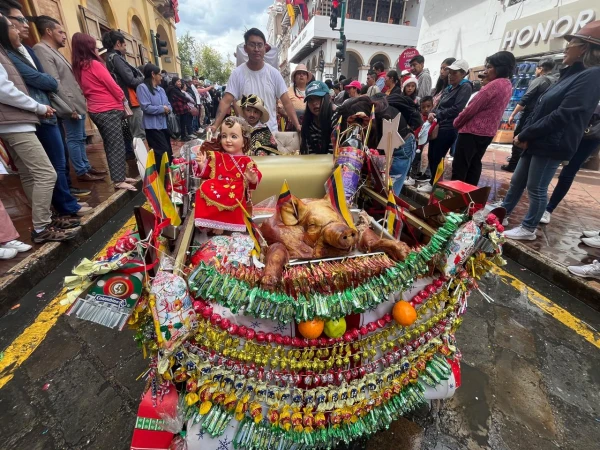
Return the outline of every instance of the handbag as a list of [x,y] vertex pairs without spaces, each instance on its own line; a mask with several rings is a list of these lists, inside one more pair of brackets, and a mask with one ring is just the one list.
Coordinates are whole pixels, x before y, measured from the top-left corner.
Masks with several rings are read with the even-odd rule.
[[171,111],[167,116],[167,123],[169,134],[174,138],[180,135],[180,128],[179,121],[176,115]]
[[123,105],[124,106],[123,117],[124,119],[128,119],[128,118],[133,116],[133,112],[131,109],[127,100],[124,100]]
[[57,93],[49,92],[48,97],[50,101],[50,106],[56,110],[56,116],[62,119],[67,119],[72,117],[73,110],[63,99],[59,97]]
[[199,116],[199,110],[194,104],[190,103],[188,103],[188,106],[190,110],[190,114],[195,117]]

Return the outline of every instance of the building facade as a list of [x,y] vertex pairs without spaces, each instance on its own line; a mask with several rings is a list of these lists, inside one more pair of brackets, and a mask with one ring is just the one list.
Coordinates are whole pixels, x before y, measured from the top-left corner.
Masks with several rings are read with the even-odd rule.
[[437,79],[441,62],[448,57],[466,59],[473,68],[482,68],[486,57],[500,50],[512,51],[519,62],[526,61],[536,61],[545,57],[553,57],[561,61],[565,43],[563,35],[575,32],[587,23],[600,18],[600,0],[500,0],[496,1],[482,0],[459,1],[433,0],[425,0],[424,14],[417,48],[426,60],[426,66],[430,69],[433,79]]
[[[331,0],[312,0],[306,1],[308,16],[306,21],[297,7],[292,18],[284,1],[275,0],[275,4],[283,4],[280,12],[273,16],[282,23],[279,29],[275,26],[273,35],[279,38],[281,68],[287,67],[288,73],[290,64],[305,64],[318,80],[335,79],[341,74],[365,83],[368,70],[378,61],[382,61],[386,68],[395,68],[399,55],[407,48],[411,48],[417,45],[424,4],[423,0],[348,0],[345,22],[345,34],[347,39],[346,56],[339,74],[336,56],[339,32],[330,28]],[[319,70],[321,61],[324,61],[324,71]],[[273,20],[274,26],[278,22]]]
[[[61,22],[69,38],[67,46],[63,51],[66,57],[70,60],[71,50],[70,37],[76,32],[82,32],[90,34],[100,41],[102,33],[111,29],[120,30],[125,36],[127,40],[127,59],[136,66],[151,62],[156,63],[153,54],[153,45],[151,33],[156,33],[160,34],[160,39],[167,42],[168,55],[162,56],[158,65],[169,72],[180,73],[180,64],[178,56],[174,17],[176,8],[170,0],[20,0],[23,6],[24,14],[30,16],[47,15],[55,18]],[[29,44],[34,45],[40,38],[33,29]]]

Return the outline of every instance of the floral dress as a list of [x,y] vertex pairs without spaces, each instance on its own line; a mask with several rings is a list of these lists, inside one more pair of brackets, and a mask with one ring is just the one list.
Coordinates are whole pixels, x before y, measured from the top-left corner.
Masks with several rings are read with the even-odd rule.
[[[234,156],[226,153],[210,151],[207,154],[207,162],[204,168],[197,176],[204,179],[196,193],[195,212],[195,226],[241,232],[246,230],[243,211],[238,201],[247,209],[247,203],[250,199],[250,191],[256,189],[257,185],[250,184],[243,175],[247,167],[257,167],[251,158],[245,155]],[[259,182],[262,176],[260,172],[256,170]]]

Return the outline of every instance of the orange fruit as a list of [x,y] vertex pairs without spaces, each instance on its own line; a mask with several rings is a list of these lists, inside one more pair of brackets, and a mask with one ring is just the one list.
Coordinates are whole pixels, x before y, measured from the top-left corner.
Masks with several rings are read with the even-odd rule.
[[307,339],[315,339],[319,337],[322,333],[324,329],[324,321],[318,319],[314,319],[310,321],[301,322],[298,324],[298,328],[303,337]]
[[411,325],[415,322],[417,318],[417,314],[415,308],[409,303],[405,301],[398,301],[394,306],[392,314],[395,321],[399,324],[403,326],[407,326]]

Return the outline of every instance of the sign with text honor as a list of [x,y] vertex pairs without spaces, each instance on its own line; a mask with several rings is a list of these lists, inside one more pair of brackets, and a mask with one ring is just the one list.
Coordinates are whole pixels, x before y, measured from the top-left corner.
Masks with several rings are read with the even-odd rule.
[[410,60],[420,54],[416,48],[406,48],[400,55],[397,62],[397,67],[400,72],[404,70],[410,70],[410,63],[409,65]]
[[516,20],[507,23],[501,42],[500,49],[512,51],[516,58],[547,53],[560,52],[564,47],[565,43],[563,39],[565,35],[575,33],[588,23],[593,21],[600,17],[600,0],[581,0],[566,5],[554,8]]

